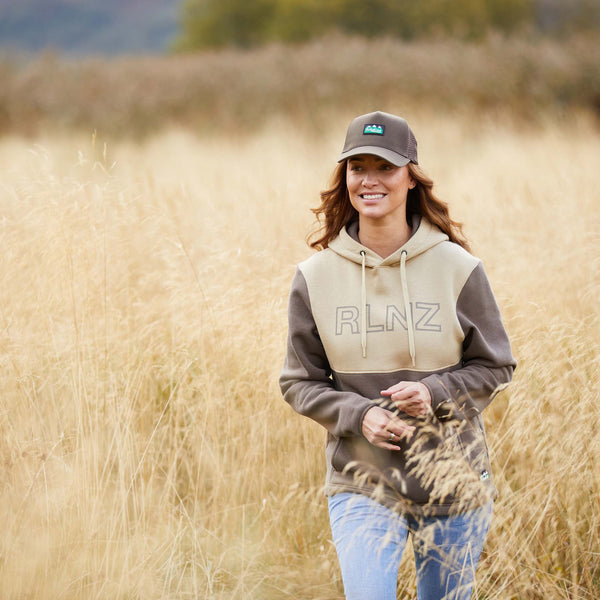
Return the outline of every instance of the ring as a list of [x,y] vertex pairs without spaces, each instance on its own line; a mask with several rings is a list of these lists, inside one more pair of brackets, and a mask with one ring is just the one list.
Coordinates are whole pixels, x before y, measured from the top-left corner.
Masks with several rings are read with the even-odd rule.
[[395,434],[392,432],[390,432],[390,436],[388,441],[390,442],[394,442],[395,438]]

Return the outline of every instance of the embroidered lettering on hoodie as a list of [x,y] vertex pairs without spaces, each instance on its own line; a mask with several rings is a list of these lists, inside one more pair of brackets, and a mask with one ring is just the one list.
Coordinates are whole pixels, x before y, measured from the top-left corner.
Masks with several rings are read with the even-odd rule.
[[[434,319],[441,309],[439,303],[418,302],[410,303],[415,331],[442,332],[442,325]],[[387,332],[394,331],[399,327],[407,331],[407,323],[405,311],[401,308],[393,304],[386,305],[385,314],[385,323],[371,323],[371,304],[366,304],[366,332]],[[360,334],[360,310],[358,306],[350,305],[336,307],[336,321],[335,334],[338,336],[346,334]]]

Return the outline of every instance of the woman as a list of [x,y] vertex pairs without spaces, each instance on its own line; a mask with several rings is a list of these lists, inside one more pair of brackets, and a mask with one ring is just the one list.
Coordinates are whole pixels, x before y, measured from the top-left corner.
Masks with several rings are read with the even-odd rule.
[[299,265],[290,290],[287,356],[280,381],[285,400],[297,411],[327,428],[327,471],[326,486],[333,537],[340,563],[346,599],[395,600],[400,559],[410,532],[413,538],[419,600],[462,600],[471,596],[476,565],[489,527],[494,493],[481,413],[496,394],[510,382],[515,364],[497,305],[480,261],[471,255],[460,225],[450,218],[447,207],[432,193],[433,183],[418,166],[416,137],[404,119],[380,111],[355,118],[349,127],[331,188],[321,193],[322,205],[314,212],[325,220],[312,247],[321,250]]

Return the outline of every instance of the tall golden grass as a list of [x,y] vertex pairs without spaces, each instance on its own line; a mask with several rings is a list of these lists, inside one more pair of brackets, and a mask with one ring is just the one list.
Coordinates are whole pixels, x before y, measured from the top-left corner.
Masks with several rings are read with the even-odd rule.
[[[0,512],[6,516],[0,537],[0,591],[5,599],[336,599],[343,594],[322,493],[324,430],[293,413],[280,397],[277,382],[285,345],[287,291],[296,263],[310,254],[303,241],[313,221],[310,212],[333,167],[350,114],[333,118],[320,133],[277,119],[249,137],[196,137],[174,128],[142,143],[56,136],[32,141],[0,139],[1,189],[0,351],[2,390],[0,417]],[[524,128],[506,119],[444,115],[423,110],[404,113],[418,134],[421,162],[468,231],[476,253],[483,258],[500,303],[519,364],[512,387],[492,403],[485,416],[500,497],[478,574],[478,599],[595,599],[600,596],[600,341],[598,257],[600,222],[600,140],[584,115]],[[399,581],[400,598],[415,598],[414,572],[407,554]]]

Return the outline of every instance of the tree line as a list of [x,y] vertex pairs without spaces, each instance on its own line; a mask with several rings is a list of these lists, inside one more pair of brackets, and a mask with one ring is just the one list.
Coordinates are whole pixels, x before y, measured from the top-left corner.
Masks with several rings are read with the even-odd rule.
[[560,3],[553,0],[185,0],[182,6],[181,33],[175,49],[188,50],[229,46],[253,47],[271,42],[301,42],[335,32],[369,38],[384,36],[409,40],[422,37],[451,36],[463,39],[477,39],[492,31],[507,33],[536,31],[553,34],[592,29],[598,31],[600,27],[600,2],[596,0],[572,0]]

